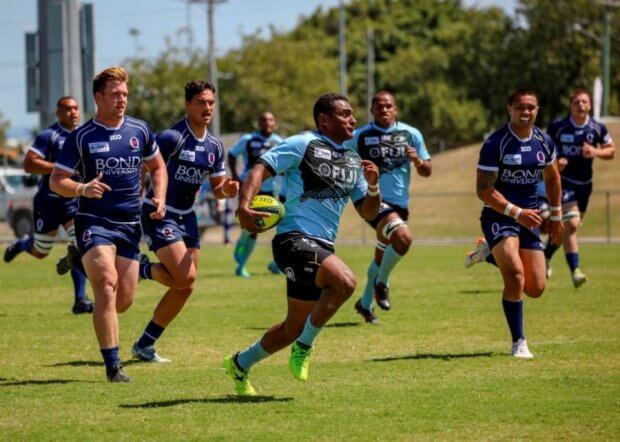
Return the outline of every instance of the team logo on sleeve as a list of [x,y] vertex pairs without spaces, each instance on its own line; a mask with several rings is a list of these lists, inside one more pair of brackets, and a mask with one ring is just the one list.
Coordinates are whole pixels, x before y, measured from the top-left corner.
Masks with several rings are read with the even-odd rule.
[[88,143],[89,151],[91,153],[98,153],[109,152],[110,148],[108,142],[91,142],[93,143]]
[[586,134],[586,141],[591,144],[594,142],[594,133],[590,132]]
[[546,163],[545,158],[544,152],[540,151],[536,153],[536,157],[539,163],[544,164]]
[[130,149],[133,151],[136,151],[140,149],[140,144],[138,138],[134,136],[132,136],[129,141],[130,145]]
[[92,232],[91,230],[87,230],[83,232],[82,239],[84,243],[89,243],[92,239]]

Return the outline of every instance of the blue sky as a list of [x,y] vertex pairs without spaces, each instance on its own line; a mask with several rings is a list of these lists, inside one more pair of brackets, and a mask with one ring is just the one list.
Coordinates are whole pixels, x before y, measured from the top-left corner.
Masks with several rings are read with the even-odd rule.
[[[164,48],[164,37],[168,36],[183,45],[188,38],[177,31],[187,25],[187,7],[184,0],[92,0],[86,2],[94,4],[95,18],[96,70],[119,63],[136,53],[136,47],[141,47],[141,56],[155,56]],[[14,128],[32,128],[38,126],[38,113],[26,113],[25,95],[24,33],[36,31],[37,25],[37,0],[0,0],[0,84],[0,111]],[[307,16],[320,6],[325,9],[339,5],[339,0],[228,0],[228,2],[217,6],[215,17],[216,23],[217,53],[221,54],[240,45],[241,35],[251,33],[260,28],[267,30],[271,23],[279,30],[293,29],[300,16]],[[204,5],[192,5],[190,18],[196,47],[206,48],[206,15]],[[516,0],[465,0],[465,4],[482,7],[494,4],[512,11]],[[132,27],[140,32],[135,38],[128,33]]]

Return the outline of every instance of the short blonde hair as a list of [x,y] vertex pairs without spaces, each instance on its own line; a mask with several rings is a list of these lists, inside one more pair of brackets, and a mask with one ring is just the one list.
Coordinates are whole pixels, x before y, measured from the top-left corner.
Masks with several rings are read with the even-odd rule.
[[93,84],[93,94],[100,92],[104,92],[107,81],[118,81],[126,83],[130,80],[125,69],[121,67],[115,66],[107,68],[99,73],[94,77]]

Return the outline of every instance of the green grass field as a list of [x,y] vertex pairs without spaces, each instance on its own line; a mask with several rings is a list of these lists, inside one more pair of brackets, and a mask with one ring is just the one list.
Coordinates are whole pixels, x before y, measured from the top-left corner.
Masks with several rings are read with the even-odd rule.
[[[71,315],[71,279],[56,276],[52,268],[60,248],[45,262],[21,255],[11,265],[0,264],[0,439],[111,439],[255,439],[259,440],[424,439],[618,439],[620,430],[620,301],[618,297],[620,254],[617,246],[587,246],[582,249],[583,267],[592,280],[575,292],[560,254],[555,258],[555,273],[543,298],[526,302],[526,331],[534,361],[515,360],[508,356],[509,336],[501,310],[499,274],[494,268],[483,264],[466,271],[460,266],[466,247],[418,247],[398,266],[392,281],[394,310],[380,313],[381,326],[366,326],[355,313],[350,299],[319,337],[308,383],[297,382],[288,371],[288,350],[254,367],[251,380],[261,396],[251,401],[234,398],[232,384],[221,369],[222,357],[255,341],[265,328],[284,317],[284,278],[266,274],[269,248],[259,247],[249,267],[256,274],[250,281],[232,277],[232,248],[206,245],[195,295],[177,321],[166,331],[157,348],[174,362],[170,365],[151,365],[130,361],[130,347],[147,322],[164,288],[152,282],[141,283],[135,304],[121,318],[122,354],[134,383],[119,385],[106,383],[90,317]],[[339,247],[338,252],[359,276],[359,294],[371,247]]]

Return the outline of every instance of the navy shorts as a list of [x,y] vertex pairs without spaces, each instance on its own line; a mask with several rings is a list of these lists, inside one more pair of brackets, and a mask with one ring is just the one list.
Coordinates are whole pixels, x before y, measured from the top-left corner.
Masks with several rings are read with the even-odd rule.
[[52,231],[57,230],[59,226],[65,224],[73,219],[77,212],[77,199],[73,198],[52,197],[37,194],[34,198],[33,203],[33,211],[34,229],[35,233],[46,234]]
[[143,204],[141,218],[143,231],[146,243],[151,251],[156,251],[173,243],[183,240],[187,248],[200,249],[200,235],[195,212],[181,215],[167,211],[165,217],[160,220],[153,220],[149,216],[155,209],[152,205]]
[[576,184],[563,179],[562,180],[562,203],[565,204],[573,202],[577,202],[580,213],[585,213],[589,203],[589,199],[592,192],[592,183],[584,184]]
[[519,249],[545,250],[540,238],[540,228],[529,229],[519,224],[512,218],[497,212],[491,208],[485,207],[482,211],[480,219],[482,230],[486,241],[490,250],[506,237],[519,237]]
[[375,229],[381,220],[386,216],[391,213],[396,212],[400,217],[403,221],[407,221],[409,217],[409,212],[407,208],[406,208],[382,201],[377,215],[373,220],[366,222],[370,225]]
[[277,235],[272,240],[273,257],[276,263],[287,279],[287,296],[291,298],[308,301],[316,301],[321,297],[322,288],[318,287],[315,281],[317,272],[323,260],[334,253],[333,245],[326,241],[307,236],[299,232],[290,232]]
[[76,235],[77,245],[82,257],[93,247],[103,245],[115,245],[117,250],[115,254],[129,259],[138,260],[139,252],[139,246],[141,235],[140,223],[131,224],[115,223],[100,217],[95,217],[81,214],[77,214],[74,219]]

